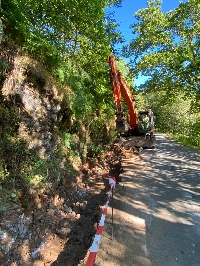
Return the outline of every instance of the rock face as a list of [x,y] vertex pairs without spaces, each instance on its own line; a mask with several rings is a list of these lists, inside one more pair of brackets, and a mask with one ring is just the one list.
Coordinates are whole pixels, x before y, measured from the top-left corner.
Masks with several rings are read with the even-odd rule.
[[28,149],[36,149],[41,157],[48,157],[51,153],[52,147],[54,147],[58,141],[52,133],[57,121],[57,114],[61,107],[62,97],[59,97],[55,86],[52,79],[44,69],[37,63],[25,56],[19,56],[15,57],[13,69],[9,76],[4,82],[2,90],[2,96],[6,99],[10,99],[18,110],[19,128],[18,133],[19,137],[28,143]]
[[24,209],[23,209],[16,205],[13,205],[13,207],[9,209],[10,210],[5,213],[1,214],[1,219],[0,238],[1,242],[0,247],[1,252],[0,253],[0,261],[1,263],[5,263],[5,258],[7,258],[7,263],[9,263],[10,257],[10,255],[14,253],[14,252],[22,243],[24,239],[24,238],[27,234],[29,226],[32,222],[32,216],[30,215],[25,215],[24,213]]

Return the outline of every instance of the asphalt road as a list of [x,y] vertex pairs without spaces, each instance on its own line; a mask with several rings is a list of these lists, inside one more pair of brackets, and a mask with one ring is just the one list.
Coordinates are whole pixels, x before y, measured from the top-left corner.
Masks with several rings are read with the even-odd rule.
[[100,245],[95,262],[95,266],[116,266],[120,265],[141,266],[200,266],[200,153],[176,143],[166,138],[162,135],[157,135],[156,148],[142,151],[140,155],[136,155],[131,158],[127,158],[123,160],[122,182],[114,189],[114,200],[109,205],[113,204],[113,216],[114,220],[112,226],[112,210],[111,205],[109,208]]

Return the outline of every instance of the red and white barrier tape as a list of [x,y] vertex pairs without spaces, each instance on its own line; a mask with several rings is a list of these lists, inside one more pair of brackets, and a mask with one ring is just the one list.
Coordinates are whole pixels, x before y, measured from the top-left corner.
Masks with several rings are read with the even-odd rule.
[[109,180],[110,190],[108,193],[107,201],[104,207],[100,221],[94,238],[87,261],[86,266],[93,266],[95,261],[96,257],[100,242],[104,225],[105,220],[109,203],[112,193],[112,191],[116,184],[116,180],[115,177],[111,177],[110,175]]

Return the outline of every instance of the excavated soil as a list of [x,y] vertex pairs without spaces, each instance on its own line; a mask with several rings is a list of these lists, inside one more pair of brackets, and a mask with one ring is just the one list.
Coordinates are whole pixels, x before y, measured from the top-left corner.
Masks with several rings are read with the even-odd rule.
[[106,152],[101,160],[88,159],[87,163],[82,168],[76,183],[71,183],[67,176],[61,181],[57,189],[57,193],[53,194],[50,192],[42,194],[33,194],[32,200],[36,208],[27,210],[27,208],[15,204],[7,211],[1,213],[0,224],[0,265],[9,266],[22,265],[26,266],[57,265],[69,265],[67,266],[79,265],[85,257],[92,243],[98,224],[101,213],[106,201],[109,188],[108,178],[110,175],[116,177],[117,182],[120,182],[119,177],[121,170],[121,161],[123,157],[132,156],[134,151],[130,147],[125,148],[121,143],[116,143]]

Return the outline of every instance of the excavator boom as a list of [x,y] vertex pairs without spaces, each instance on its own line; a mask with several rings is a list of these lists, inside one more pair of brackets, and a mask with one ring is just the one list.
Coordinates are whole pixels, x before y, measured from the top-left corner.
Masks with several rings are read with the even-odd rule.
[[117,108],[116,112],[123,112],[122,103],[122,98],[124,99],[127,105],[129,112],[129,125],[130,129],[132,129],[136,131],[138,130],[138,121],[136,116],[135,107],[135,97],[132,93],[129,87],[126,83],[120,71],[117,69],[113,55],[112,55],[108,57],[108,62],[110,66],[110,74],[113,91],[113,98]]

